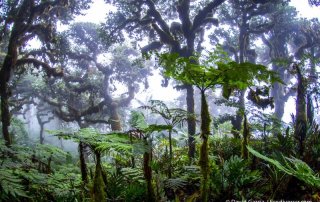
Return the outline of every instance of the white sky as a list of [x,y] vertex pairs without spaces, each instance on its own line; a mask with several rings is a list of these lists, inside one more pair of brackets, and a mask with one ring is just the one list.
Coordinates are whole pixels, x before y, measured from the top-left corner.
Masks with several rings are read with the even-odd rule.
[[308,4],[308,0],[291,0],[291,5],[296,7],[297,11],[299,11],[299,17],[304,17],[309,18],[320,17],[320,6],[318,7],[312,6],[312,7]]
[[[99,23],[104,21],[106,14],[106,12],[114,10],[114,8],[109,5],[105,5],[104,0],[93,0],[94,2],[89,10],[88,10],[84,12],[85,16],[79,16],[75,19],[78,21],[87,21]],[[296,7],[296,9],[300,12],[299,16],[308,18],[319,17],[320,17],[320,7],[314,7],[316,6],[311,7],[308,3],[308,0],[291,0],[291,5]]]

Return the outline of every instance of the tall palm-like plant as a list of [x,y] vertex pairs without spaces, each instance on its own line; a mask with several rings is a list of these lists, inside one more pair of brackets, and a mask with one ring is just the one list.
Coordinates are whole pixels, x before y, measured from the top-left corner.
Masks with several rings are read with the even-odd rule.
[[[244,90],[250,86],[254,86],[256,81],[269,84],[279,80],[275,73],[268,70],[266,66],[249,63],[247,62],[239,64],[230,60],[224,51],[219,48],[213,53],[211,53],[204,59],[200,55],[189,57],[190,58],[181,57],[177,54],[163,54],[159,55],[159,63],[165,67],[165,76],[196,86],[200,90],[201,96],[201,130],[200,134],[202,141],[200,149],[200,158],[199,163],[202,175],[201,190],[201,201],[208,201],[209,185],[208,181],[210,172],[209,167],[208,140],[210,133],[210,124],[211,120],[208,108],[209,107],[206,98],[206,90],[219,86],[223,86],[223,96],[228,99],[232,92],[237,89]],[[195,63],[194,61],[200,61]]]
[[163,101],[157,100],[151,100],[149,101],[150,105],[141,106],[141,108],[151,110],[152,114],[157,114],[161,116],[165,123],[168,127],[168,131],[169,151],[169,162],[168,177],[171,178],[173,170],[172,165],[173,154],[172,137],[172,133],[174,130],[174,128],[180,124],[183,124],[183,122],[187,122],[188,119],[192,117],[194,118],[194,115],[185,110],[178,108],[169,108]]

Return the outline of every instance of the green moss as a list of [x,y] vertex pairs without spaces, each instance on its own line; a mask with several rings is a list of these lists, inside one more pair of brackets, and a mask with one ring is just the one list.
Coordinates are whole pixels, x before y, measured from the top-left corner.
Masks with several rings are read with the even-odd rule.
[[201,182],[201,186],[200,190],[201,194],[201,200],[204,201],[208,201],[209,185],[208,179],[209,177],[209,167],[208,146],[208,139],[210,132],[210,124],[211,120],[209,112],[205,94],[205,90],[202,90],[201,93],[201,132],[202,144],[200,150],[200,158],[199,163],[201,170],[202,177]]
[[100,152],[95,152],[96,158],[96,167],[93,184],[92,196],[91,201],[94,202],[98,202],[105,201],[106,199],[106,194],[105,189],[106,187],[103,180],[102,171],[101,160],[101,156]]

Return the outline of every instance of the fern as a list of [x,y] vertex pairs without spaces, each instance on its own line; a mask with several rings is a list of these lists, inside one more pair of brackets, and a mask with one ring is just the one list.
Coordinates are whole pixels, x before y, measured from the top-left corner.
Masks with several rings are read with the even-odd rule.
[[131,113],[129,122],[131,126],[132,127],[134,128],[143,130],[147,128],[148,126],[147,121],[146,123],[145,118],[143,114],[143,113],[136,111],[132,111]]
[[165,180],[164,184],[166,188],[172,189],[175,190],[180,189],[187,185],[188,181],[187,183],[187,180],[180,178],[172,178]]
[[64,133],[60,131],[51,131],[51,134],[55,134],[54,135],[64,139],[71,139],[75,141],[80,142],[80,141],[90,146],[92,150],[103,152],[109,152],[114,151],[122,153],[129,154],[128,155],[132,153],[132,146],[130,142],[130,140],[127,134],[118,132],[113,132],[105,134],[102,134],[98,131],[92,128],[83,128],[76,132],[72,133]]
[[[17,145],[12,145],[10,148],[3,146],[4,142],[0,139],[0,154],[1,158],[0,169],[0,201],[25,201],[27,197],[34,201],[47,201],[53,198],[58,201],[69,201],[69,199],[74,199],[78,197],[80,193],[80,189],[81,180],[78,169],[70,164],[66,167],[61,165],[66,161],[67,154],[59,149],[49,145],[37,145],[34,147],[24,147]],[[48,157],[50,157],[50,164],[49,166]]]
[[28,195],[26,191],[25,192],[25,188],[22,184],[22,179],[21,179],[11,170],[4,168],[0,168],[0,199],[4,200],[8,200],[12,197],[15,198],[24,197],[28,197]]
[[137,168],[131,168],[127,167],[129,168],[122,168],[121,171],[123,174],[125,179],[130,183],[136,183],[138,182],[140,184],[144,184],[145,182],[143,172],[141,169]]

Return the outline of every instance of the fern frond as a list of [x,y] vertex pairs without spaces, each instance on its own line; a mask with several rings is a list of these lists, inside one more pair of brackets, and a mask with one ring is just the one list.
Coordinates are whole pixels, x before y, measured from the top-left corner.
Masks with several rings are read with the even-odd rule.
[[165,180],[164,184],[166,188],[172,189],[175,190],[182,188],[187,185],[188,181],[187,183],[187,180],[180,178],[173,178]]

